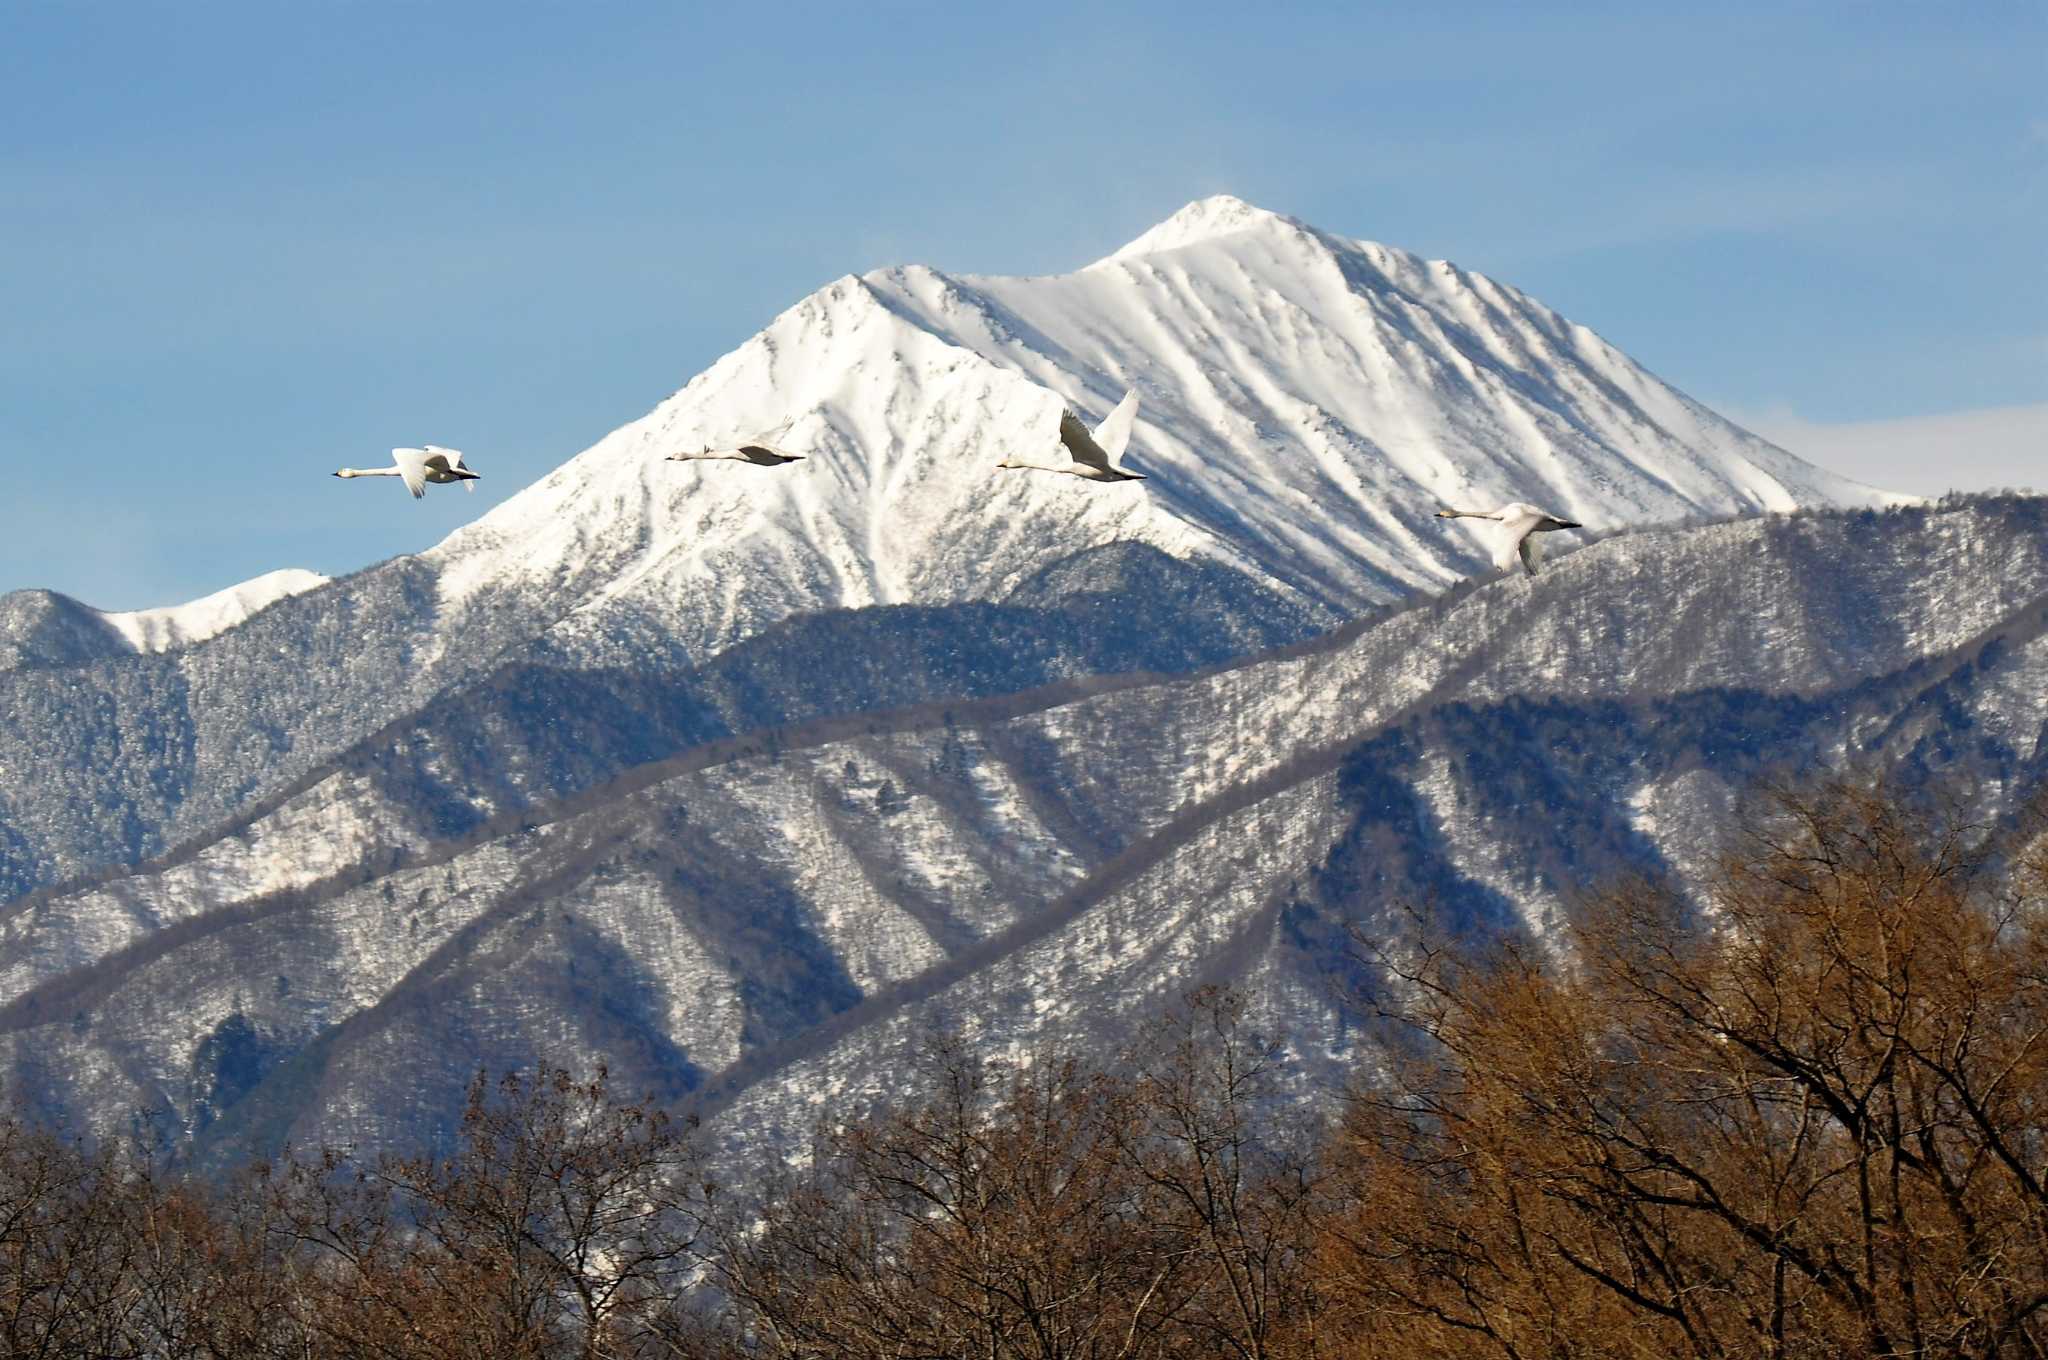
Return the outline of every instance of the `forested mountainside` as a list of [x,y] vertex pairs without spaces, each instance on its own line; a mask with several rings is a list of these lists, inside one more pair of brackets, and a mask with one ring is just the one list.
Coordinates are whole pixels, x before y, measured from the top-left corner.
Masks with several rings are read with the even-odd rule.
[[[1557,560],[1539,576],[1487,580],[1250,662],[1180,678],[1072,679],[1035,692],[819,718],[686,747],[608,779],[507,694],[481,694],[476,725],[399,722],[311,770],[283,797],[158,863],[15,903],[0,930],[5,1077],[17,1099],[68,1125],[141,1128],[174,1150],[224,1162],[292,1142],[404,1146],[446,1135],[473,1070],[551,1052],[605,1060],[622,1085],[700,1108],[731,1146],[787,1145],[823,1110],[890,1089],[917,1038],[941,1020],[995,1052],[1123,1034],[1193,983],[1234,980],[1314,1070],[1349,1055],[1341,982],[1352,930],[1373,931],[1405,903],[1428,902],[1476,930],[1543,936],[1573,896],[1630,873],[1656,877],[1712,854],[1737,799],[1760,778],[1851,766],[1968,792],[1980,818],[2010,818],[2041,792],[2048,751],[2048,500],[2009,498],[1881,511],[1832,511],[1615,535]],[[662,709],[663,676],[612,674],[631,728]],[[495,784],[470,767],[481,750],[508,775]]]

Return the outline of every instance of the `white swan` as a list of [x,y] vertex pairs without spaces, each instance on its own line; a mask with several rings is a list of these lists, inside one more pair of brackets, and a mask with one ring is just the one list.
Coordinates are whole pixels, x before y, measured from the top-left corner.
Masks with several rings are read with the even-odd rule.
[[1062,473],[1097,482],[1113,482],[1145,479],[1145,475],[1121,469],[1113,465],[1128,444],[1134,425],[1138,403],[1138,392],[1131,388],[1117,406],[1091,434],[1071,410],[1062,410],[1058,436],[1073,461],[1065,464],[1050,464],[1007,459],[996,466],[1003,469],[1027,469]]
[[1517,502],[1489,511],[1442,509],[1436,512],[1438,518],[1472,517],[1498,522],[1502,527],[1493,560],[1496,567],[1511,571],[1518,558],[1528,574],[1534,576],[1541,559],[1540,545],[1532,536],[1536,533],[1583,527],[1578,523],[1561,519],[1530,504]]
[[[697,453],[679,452],[668,455],[665,461],[726,460],[740,461],[759,466],[773,467],[804,459],[804,455],[793,453],[767,441],[766,437],[743,441],[729,449],[713,449],[707,446]],[[786,433],[787,427],[777,434]]]
[[461,451],[432,445],[416,448],[396,448],[392,450],[394,467],[371,469],[342,468],[332,475],[343,478],[389,476],[401,477],[415,499],[423,497],[427,483],[474,482],[480,475],[466,468]]

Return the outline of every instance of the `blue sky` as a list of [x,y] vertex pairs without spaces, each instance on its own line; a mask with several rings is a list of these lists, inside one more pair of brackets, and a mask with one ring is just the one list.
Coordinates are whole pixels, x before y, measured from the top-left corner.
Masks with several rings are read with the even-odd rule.
[[[1513,283],[1597,330],[1680,388],[1843,471],[1910,490],[2024,481],[2035,450],[2048,454],[2048,5],[1791,4],[1716,7],[1324,6],[689,6],[613,4],[16,4],[0,4],[0,463],[7,471],[0,590],[46,585],[113,609],[172,603],[287,564],[335,574],[421,548],[653,404],[813,288],[841,274],[909,260],[982,273],[1059,272],[1101,256],[1191,199],[1224,190],[1335,231],[1441,256]],[[487,476],[483,494],[410,500],[325,480],[334,465],[375,465],[394,443],[463,446]]]

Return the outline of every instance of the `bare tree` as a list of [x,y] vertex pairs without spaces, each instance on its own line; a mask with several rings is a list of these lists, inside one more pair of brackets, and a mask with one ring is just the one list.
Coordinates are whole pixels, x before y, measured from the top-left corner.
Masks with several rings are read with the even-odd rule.
[[1139,1117],[1122,1137],[1122,1157],[1143,1193],[1141,1213],[1193,1259],[1193,1276],[1201,1281],[1180,1307],[1177,1325],[1215,1353],[1255,1360],[1313,1349],[1316,1300],[1303,1260],[1313,1236],[1319,1201],[1313,1160],[1280,1140],[1289,1120],[1272,1082],[1280,1048],[1247,1026],[1242,994],[1205,988],[1176,1010],[1154,1040],[1136,1054],[1132,1100]]
[[1048,1056],[1018,1066],[978,1059],[947,1039],[934,1040],[924,1065],[929,1095],[896,1113],[823,1130],[809,1169],[771,1189],[765,1208],[736,1215],[723,1235],[722,1267],[747,1329],[768,1355],[814,1357],[938,1356],[1094,1360],[1116,1357],[1266,1357],[1311,1353],[1304,1260],[1312,1238],[1313,1186],[1302,1161],[1261,1139],[1272,1050],[1245,1029],[1234,997],[1205,993],[1127,1065],[1107,1073]]
[[649,1101],[622,1103],[611,1098],[604,1067],[580,1081],[565,1070],[545,1068],[529,1077],[510,1073],[493,1084],[481,1072],[472,1084],[456,1157],[389,1160],[375,1174],[395,1190],[436,1261],[445,1261],[474,1295],[474,1313],[501,1355],[529,1350],[591,1359],[620,1353],[631,1319],[674,1298],[693,1273],[697,1222],[688,1187],[696,1159],[685,1128]]
[[138,1355],[131,1333],[129,1269],[136,1251],[121,1190],[121,1166],[110,1150],[93,1155],[8,1119],[0,1127],[0,1344],[10,1356]]
[[2037,873],[2001,870],[1994,842],[1908,813],[1870,793],[1840,787],[1810,800],[1787,799],[1779,829],[1710,886],[1704,919],[1672,894],[1640,885],[1602,898],[1571,930],[1568,967],[1554,972],[1512,947],[1482,958],[1425,943],[1385,957],[1400,1001],[1385,1008],[1413,1042],[1360,1082],[1340,1156],[1350,1203],[1326,1231],[1321,1260],[1355,1354],[1644,1355],[2039,1355],[2048,1345],[2048,1167],[2048,926]]
[[270,1214],[276,1201],[264,1191],[264,1171],[249,1172],[218,1189],[164,1174],[146,1160],[137,1159],[113,1193],[123,1201],[134,1250],[127,1262],[129,1317],[141,1354],[156,1360],[242,1360],[318,1354],[316,1339],[295,1314],[292,1264],[282,1253],[281,1223]]
[[108,1144],[94,1151],[31,1131],[10,1119],[0,1126],[0,1339],[8,1355],[146,1357],[156,1360],[286,1354],[288,1322],[274,1310],[277,1273],[263,1230],[216,1206],[210,1193],[163,1176],[149,1160]]
[[767,1354],[790,1356],[967,1356],[1054,1359],[1157,1355],[1156,1335],[1171,1314],[1182,1259],[1139,1214],[1119,1161],[1120,1134],[1131,1116],[1125,1094],[1068,1062],[1046,1060],[1015,1067],[981,1061],[941,1038],[926,1055],[927,1098],[896,1113],[821,1132],[811,1170],[778,1185],[764,1210],[731,1223],[725,1236],[724,1277]]
[[287,1167],[277,1182],[293,1247],[308,1260],[299,1275],[307,1324],[340,1353],[354,1356],[617,1357],[647,1349],[648,1320],[669,1311],[695,1278],[698,1223],[690,1173],[696,1164],[688,1129],[648,1103],[615,1100],[602,1067],[584,1081],[553,1067],[492,1082],[481,1072],[472,1083],[458,1148],[448,1157],[387,1158],[370,1168],[355,1168],[336,1154]]

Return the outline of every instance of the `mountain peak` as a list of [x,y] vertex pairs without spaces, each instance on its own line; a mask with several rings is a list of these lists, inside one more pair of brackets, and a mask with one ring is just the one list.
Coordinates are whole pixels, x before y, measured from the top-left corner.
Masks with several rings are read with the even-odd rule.
[[1249,230],[1272,226],[1299,226],[1291,219],[1256,206],[1231,194],[1217,194],[1190,203],[1107,257],[1104,263],[1166,251]]

